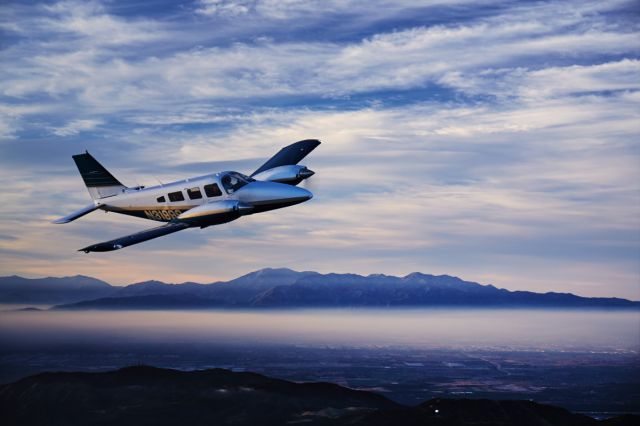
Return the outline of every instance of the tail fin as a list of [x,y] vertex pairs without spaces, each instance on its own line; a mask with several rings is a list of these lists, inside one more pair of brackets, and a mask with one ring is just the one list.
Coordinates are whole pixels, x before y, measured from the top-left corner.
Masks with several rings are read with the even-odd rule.
[[87,151],[84,154],[74,155],[73,158],[92,198],[97,199],[112,196],[122,192],[126,187],[120,182],[92,156]]

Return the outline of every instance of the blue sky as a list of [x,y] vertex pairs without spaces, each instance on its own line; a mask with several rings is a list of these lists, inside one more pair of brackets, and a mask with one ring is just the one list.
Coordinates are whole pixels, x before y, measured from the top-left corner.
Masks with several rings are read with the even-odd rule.
[[[329,272],[406,274],[413,271],[456,276],[511,289],[556,290],[596,296],[612,295],[640,299],[640,23],[637,1],[362,1],[278,0],[169,2],[151,1],[4,3],[0,8],[0,250],[0,273],[33,276],[87,274],[119,284],[154,278],[175,282],[224,280],[268,265]],[[324,142],[304,163],[318,172],[311,185],[316,197],[308,203],[203,230],[190,230],[113,253],[85,255],[75,249],[155,225],[150,221],[98,212],[67,225],[52,225],[49,221],[87,204],[90,200],[70,156],[88,149],[126,185],[151,184],[226,169],[250,172],[281,147],[304,138],[319,138]]]

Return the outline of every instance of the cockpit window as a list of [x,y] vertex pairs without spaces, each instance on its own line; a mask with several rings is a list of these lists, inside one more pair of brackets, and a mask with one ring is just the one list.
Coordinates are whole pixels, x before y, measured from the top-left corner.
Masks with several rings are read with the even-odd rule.
[[231,172],[222,177],[221,182],[224,188],[228,194],[232,194],[236,191],[254,180],[254,179],[236,172]]

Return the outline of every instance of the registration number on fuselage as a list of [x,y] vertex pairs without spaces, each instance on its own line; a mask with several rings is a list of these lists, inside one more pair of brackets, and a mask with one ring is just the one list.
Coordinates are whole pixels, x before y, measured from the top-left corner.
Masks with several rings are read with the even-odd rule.
[[144,213],[149,219],[161,221],[169,221],[178,217],[182,212],[181,210],[144,210]]

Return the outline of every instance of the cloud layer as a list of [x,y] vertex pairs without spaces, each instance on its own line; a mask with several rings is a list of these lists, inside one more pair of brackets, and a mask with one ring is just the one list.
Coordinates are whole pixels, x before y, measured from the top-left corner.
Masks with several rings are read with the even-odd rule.
[[[82,273],[121,283],[150,278],[213,281],[267,266],[361,273],[448,273],[513,289],[551,290],[640,298],[640,108],[640,35],[635,4],[622,1],[530,2],[491,2],[441,1],[425,6],[420,2],[337,2],[256,0],[252,1],[201,1],[180,5],[158,2],[153,9],[133,3],[64,2],[27,5],[12,2],[0,8],[0,29],[3,34],[0,91],[0,177],[4,201],[0,210],[0,272],[40,276]],[[78,247],[151,226],[151,222],[97,213],[66,226],[53,226],[47,222],[89,202],[69,155],[88,149],[127,184],[148,184],[228,168],[249,172],[283,145],[311,136],[325,142],[305,163],[318,172],[312,185],[316,196],[310,203],[201,231],[191,230],[102,257],[73,254]]]

